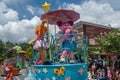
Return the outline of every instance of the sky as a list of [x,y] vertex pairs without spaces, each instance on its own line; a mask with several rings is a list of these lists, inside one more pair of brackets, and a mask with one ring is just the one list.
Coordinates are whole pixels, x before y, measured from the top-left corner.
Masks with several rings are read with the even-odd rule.
[[[45,13],[43,9],[42,10],[42,6],[44,3],[46,1],[51,4],[50,9],[50,11],[58,9],[58,6],[60,6],[64,9],[70,9],[75,11],[79,13],[80,15],[80,19],[77,21],[83,21],[95,23],[103,25],[109,25],[109,24],[113,27],[119,27],[120,29],[120,9],[120,5],[119,7],[120,0],[0,0],[0,39],[4,41],[5,42],[9,40],[10,41],[15,43],[18,42],[27,42],[32,39],[36,37],[35,33],[34,32],[36,26],[40,24],[41,20],[40,21],[40,16]],[[50,32],[53,33],[54,33],[54,26],[52,25],[50,25]],[[57,31],[59,30],[57,27]]]

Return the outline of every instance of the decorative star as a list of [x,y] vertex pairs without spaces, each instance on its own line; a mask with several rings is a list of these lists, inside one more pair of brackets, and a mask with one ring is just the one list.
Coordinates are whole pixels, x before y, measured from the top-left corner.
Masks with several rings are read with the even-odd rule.
[[54,77],[52,77],[52,80],[56,80],[56,78]]
[[42,80],[40,79],[42,78],[38,79],[38,80]]
[[83,65],[83,68],[85,68],[85,65]]
[[48,72],[46,68],[43,68],[43,72],[46,74]]
[[71,80],[69,76],[68,78],[65,78],[65,80]]
[[83,68],[81,68],[77,71],[81,74],[83,73]]
[[51,4],[50,4],[46,2],[42,5],[42,6],[45,11],[47,11],[51,8],[49,8]]
[[40,75],[41,71],[40,70],[37,71]]

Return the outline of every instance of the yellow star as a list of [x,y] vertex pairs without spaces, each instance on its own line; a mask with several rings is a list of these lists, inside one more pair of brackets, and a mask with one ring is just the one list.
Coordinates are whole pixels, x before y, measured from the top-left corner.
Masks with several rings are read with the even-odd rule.
[[50,4],[46,2],[42,5],[42,6],[45,11],[47,11],[51,8],[49,8],[51,4]]

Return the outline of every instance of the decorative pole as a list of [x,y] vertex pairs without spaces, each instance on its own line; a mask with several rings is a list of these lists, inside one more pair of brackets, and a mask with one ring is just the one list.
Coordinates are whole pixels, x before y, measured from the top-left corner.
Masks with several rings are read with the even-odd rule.
[[[47,3],[46,1],[42,6],[42,7],[45,12],[45,13],[49,11],[50,9],[50,5],[52,4]],[[46,15],[47,25],[48,31],[49,33],[49,29],[48,20],[48,15]]]
[[[50,5],[52,5],[46,2],[42,5],[42,7],[45,12],[46,13],[47,13],[50,9]],[[46,18],[47,24],[48,32],[49,34],[49,30],[48,19],[48,15],[46,14]],[[50,60],[52,60],[51,51],[49,49],[48,53],[49,51],[49,56]],[[48,42],[50,45],[50,39],[48,34]]]

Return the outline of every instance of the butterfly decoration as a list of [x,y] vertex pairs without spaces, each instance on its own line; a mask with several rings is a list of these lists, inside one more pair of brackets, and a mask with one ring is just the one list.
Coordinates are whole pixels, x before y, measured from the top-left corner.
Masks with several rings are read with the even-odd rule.
[[56,68],[54,70],[54,74],[56,74],[58,76],[63,76],[65,71],[65,67],[63,66],[59,68],[60,69]]

